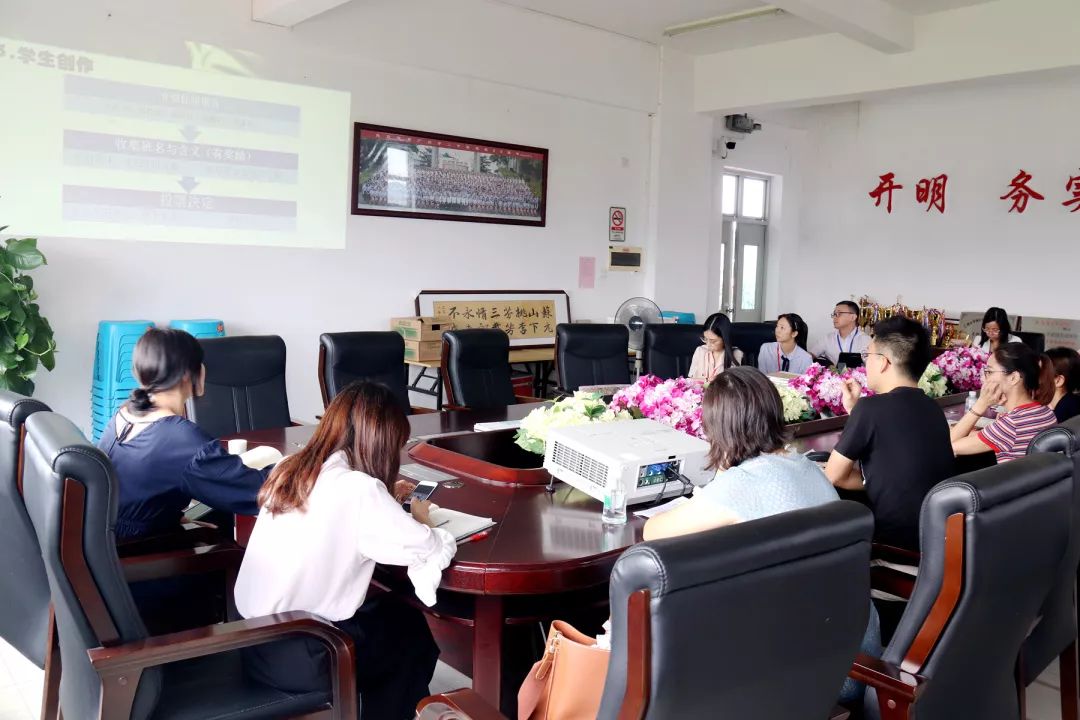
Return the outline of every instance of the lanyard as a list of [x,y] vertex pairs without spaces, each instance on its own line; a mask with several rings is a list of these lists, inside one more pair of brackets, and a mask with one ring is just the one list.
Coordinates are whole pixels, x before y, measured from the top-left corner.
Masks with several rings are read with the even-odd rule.
[[[852,353],[854,341],[859,332],[858,328],[856,328],[851,337],[849,341],[849,347],[847,352]],[[840,334],[841,333],[837,332],[837,342],[839,351],[842,355],[844,352],[840,339]]]

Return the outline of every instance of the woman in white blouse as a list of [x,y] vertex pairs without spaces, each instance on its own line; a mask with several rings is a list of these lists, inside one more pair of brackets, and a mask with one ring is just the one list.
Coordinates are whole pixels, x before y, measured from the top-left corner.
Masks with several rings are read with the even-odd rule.
[[721,313],[715,313],[706,318],[703,328],[702,345],[695,350],[689,372],[689,378],[706,382],[710,382],[716,375],[733,366],[741,364],[744,354],[731,343],[731,323],[727,316]]
[[758,357],[758,369],[767,374],[781,372],[799,375],[805,373],[814,362],[813,358],[806,349],[808,330],[807,325],[799,315],[794,313],[779,315],[774,332],[776,342],[762,344]]
[[1020,338],[1011,334],[1011,326],[1008,314],[1004,309],[997,307],[990,307],[984,315],[981,334],[979,341],[979,346],[984,352],[992,354],[1002,345],[1018,342],[1022,342]]
[[[259,493],[260,511],[235,585],[235,603],[241,615],[248,618],[290,611],[308,611],[326,618],[355,638],[357,683],[364,720],[413,718],[417,702],[426,695],[439,652],[421,612],[389,597],[367,598],[375,563],[405,566],[421,601],[433,606],[439,578],[457,550],[454,537],[444,529],[431,527],[428,502],[413,500],[409,515],[394,496],[401,451],[410,434],[408,421],[391,392],[380,384],[361,382],[349,386],[332,401],[309,443],[300,452],[279,463]],[[290,692],[308,692],[329,688],[326,650],[316,640],[298,639],[264,645],[245,651],[245,669],[254,679]]]

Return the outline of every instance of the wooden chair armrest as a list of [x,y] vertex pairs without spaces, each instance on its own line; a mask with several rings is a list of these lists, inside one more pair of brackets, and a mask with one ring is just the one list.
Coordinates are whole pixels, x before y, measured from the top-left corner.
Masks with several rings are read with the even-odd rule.
[[442,407],[442,411],[462,411],[470,409],[466,406],[445,404],[444,403]]
[[[417,714],[421,713],[427,706],[440,703],[452,709],[457,720],[506,720],[503,716],[476,692],[470,689],[461,689],[450,692],[429,696],[421,700],[417,707]],[[449,720],[445,716],[439,716]]]
[[238,569],[243,559],[244,549],[232,541],[222,543],[156,553],[123,557],[121,561],[125,577],[129,583],[184,575],[196,575]]
[[[848,674],[850,678],[863,683],[877,691],[879,702],[883,708],[889,707],[890,713],[882,713],[882,717],[907,717],[906,708],[915,703],[924,688],[927,681],[925,677],[907,672],[892,664],[861,652],[856,658]],[[893,708],[898,708],[901,712],[897,713],[893,712]]]
[[529,396],[525,396],[515,395],[515,399],[518,404],[529,404],[543,402],[543,400],[539,398]]
[[433,408],[429,408],[416,406],[411,406],[411,410],[413,414],[430,414],[440,412]]
[[[144,669],[156,666],[244,648],[275,641],[288,636],[306,636],[314,638],[325,644],[330,654],[333,702],[336,717],[350,718],[357,717],[357,696],[355,684],[355,650],[352,638],[329,622],[313,614],[305,612],[288,612],[163,635],[121,645],[91,649],[87,652],[92,666],[102,679],[102,716],[128,716],[139,676]],[[120,711],[121,714],[105,715],[110,711]]]
[[336,658],[354,664],[354,645],[351,637],[328,621],[314,614],[300,610],[196,628],[163,635],[153,636],[143,640],[115,646],[94,648],[88,651],[90,662],[98,674],[128,672],[253,646],[281,639],[289,635],[306,635],[322,641]]
[[228,535],[219,528],[213,528],[190,523],[179,527],[176,531],[159,535],[140,537],[117,541],[117,553],[122,558],[140,555],[161,553],[176,550],[190,549],[202,545],[212,545],[228,539]]
[[906,600],[910,599],[913,594],[916,578],[907,574],[887,567],[873,566],[870,573],[872,589],[884,592]]
[[919,566],[921,559],[921,553],[910,550],[880,543],[873,543],[871,550],[871,559],[878,559],[897,564]]
[[290,427],[299,427],[309,425],[309,423],[292,418],[290,422]]
[[828,720],[849,720],[851,716],[851,711],[841,706],[835,706],[830,715]]

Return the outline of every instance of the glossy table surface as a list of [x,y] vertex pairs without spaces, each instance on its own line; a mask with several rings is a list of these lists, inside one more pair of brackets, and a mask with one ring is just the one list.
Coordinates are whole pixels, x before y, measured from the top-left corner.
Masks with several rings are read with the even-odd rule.
[[[644,520],[632,514],[643,506],[630,506],[627,525],[609,527],[601,522],[601,503],[561,482],[551,494],[542,486],[509,486],[460,476],[461,488],[439,487],[431,499],[438,505],[495,520],[497,524],[486,538],[460,545],[456,557],[443,576],[442,588],[472,594],[512,595],[566,592],[605,583],[616,558],[629,546],[640,541]],[[532,403],[485,411],[449,411],[411,416],[412,439],[402,452],[402,465],[415,462],[407,451],[425,438],[472,431],[474,423],[521,419],[541,403]],[[250,447],[267,444],[286,454],[295,453],[310,438],[315,426],[303,426],[244,433],[235,437],[247,438]],[[842,430],[836,430],[794,438],[790,444],[797,452],[833,450]],[[963,413],[963,405],[944,408],[946,416],[952,418]],[[543,460],[537,455],[537,468]]]

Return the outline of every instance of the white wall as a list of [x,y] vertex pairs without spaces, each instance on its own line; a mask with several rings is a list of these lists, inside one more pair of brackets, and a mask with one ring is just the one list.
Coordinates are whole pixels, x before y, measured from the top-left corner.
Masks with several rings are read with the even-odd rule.
[[654,145],[652,201],[654,206],[655,227],[652,232],[651,258],[645,282],[645,294],[655,300],[662,309],[697,313],[699,322],[708,308],[707,286],[710,227],[712,210],[711,161],[712,119],[693,110],[693,90],[692,57],[665,47],[662,51],[660,101],[653,141]]
[[[999,304],[1014,314],[1080,318],[1080,293],[1076,286],[1080,213],[1071,214],[1060,204],[1069,197],[1064,188],[1069,175],[1080,174],[1080,139],[1074,121],[1080,111],[1080,86],[1075,75],[1054,75],[953,87],[787,113],[772,120],[764,114],[763,153],[789,165],[784,187],[794,178],[802,185],[801,199],[784,202],[784,213],[798,212],[797,261],[779,274],[779,305],[797,310],[808,320],[813,337],[828,329],[828,314],[836,300],[868,294],[880,302],[894,302],[899,295],[907,305],[941,307],[951,311],[980,310]],[[999,199],[1021,167],[1034,175],[1033,186],[1047,197],[1043,202],[1033,201],[1024,215],[1009,214],[1010,203]],[[918,179],[948,173],[947,214],[929,213],[914,201]],[[887,170],[905,187],[895,195],[893,213],[875,207],[868,193]],[[783,123],[805,129],[805,142],[791,145],[781,132],[773,136],[769,129]]]
[[[391,316],[412,313],[415,294],[421,289],[476,288],[567,289],[574,318],[599,319],[612,315],[621,301],[644,290],[641,274],[602,272],[595,290],[577,290],[578,256],[592,255],[604,266],[608,206],[628,207],[628,244],[647,245],[651,113],[655,108],[658,61],[653,46],[481,0],[395,2],[391,0],[357,0],[291,30],[251,23],[247,0],[187,0],[181,3],[149,3],[144,0],[0,0],[0,29],[15,38],[150,61],[187,65],[186,39],[244,51],[262,77],[351,91],[355,120],[550,148],[547,228],[536,228],[349,216],[346,251],[328,251],[43,239],[49,265],[35,273],[43,311],[55,328],[59,349],[56,372],[38,374],[38,396],[86,428],[95,325],[101,319],[221,317],[231,334],[281,334],[289,348],[288,388],[294,416],[311,419],[321,408],[315,369],[318,334],[327,331],[383,329]],[[9,232],[34,236],[34,227],[12,227]]]

